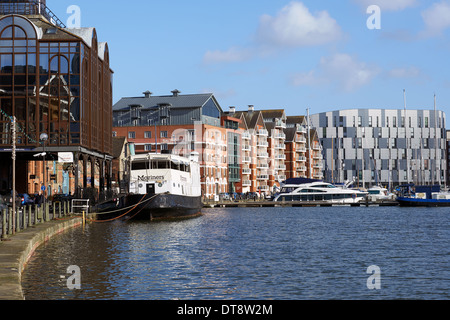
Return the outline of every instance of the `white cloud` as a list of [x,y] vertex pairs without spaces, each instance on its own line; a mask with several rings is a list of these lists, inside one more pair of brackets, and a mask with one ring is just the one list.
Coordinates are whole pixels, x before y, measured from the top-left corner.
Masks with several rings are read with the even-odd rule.
[[435,3],[429,8],[422,12],[422,17],[424,21],[425,25],[425,30],[419,35],[424,36],[437,36],[441,35],[444,30],[450,28],[450,1],[442,1],[438,3]]
[[260,19],[257,33],[253,37],[256,41],[246,46],[240,47],[232,47],[224,51],[218,50],[206,52],[203,58],[203,64],[239,62],[245,61],[256,56],[263,56],[268,55],[282,48],[291,47],[301,47],[322,45],[339,40],[342,36],[342,32],[340,27],[334,19],[325,11],[321,11],[313,15],[303,3],[297,1],[293,1],[281,9],[275,17],[268,15],[263,15]]
[[359,4],[365,9],[371,5],[378,5],[382,11],[398,11],[403,10],[409,7],[412,7],[417,5],[417,0],[355,0],[353,1]]
[[307,85],[318,85],[326,83],[335,83],[340,89],[348,92],[353,91],[361,87],[370,83],[380,72],[379,68],[375,66],[371,66],[363,62],[358,61],[356,57],[353,57],[347,54],[335,54],[329,57],[325,57],[321,58],[320,63],[317,70],[313,70],[305,73],[299,73],[293,76],[291,80],[291,83],[296,86]]
[[413,67],[401,68],[395,68],[391,70],[387,73],[390,78],[416,78],[420,76],[421,76],[421,72],[419,68],[412,66]]
[[263,15],[260,19],[260,23],[257,34],[257,40],[264,45],[276,45],[292,47],[297,47],[321,45],[338,40],[342,35],[341,29],[335,20],[325,11],[321,11],[313,15],[303,3],[293,1],[286,6],[274,17],[267,15]]
[[252,56],[251,50],[237,47],[233,47],[225,51],[216,50],[214,51],[209,51],[204,55],[203,62],[206,64],[220,63],[227,62],[239,62],[244,61],[248,59]]

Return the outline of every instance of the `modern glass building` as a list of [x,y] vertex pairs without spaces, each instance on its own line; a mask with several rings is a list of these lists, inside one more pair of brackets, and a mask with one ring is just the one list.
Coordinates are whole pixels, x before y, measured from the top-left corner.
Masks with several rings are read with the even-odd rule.
[[407,183],[424,184],[446,184],[446,143],[445,128],[446,118],[444,112],[431,110],[359,109],[352,109],[320,113],[311,116],[312,125],[316,128],[323,146],[325,163],[324,177],[328,182],[341,183],[354,179],[361,186],[368,187],[379,184],[394,186]]
[[[67,179],[72,179],[72,193],[93,186],[101,191],[110,184],[112,144],[112,71],[109,65],[109,53],[107,44],[98,42],[95,28],[85,28],[69,29],[47,8],[45,0],[37,1],[0,1],[0,161],[10,164],[3,167],[0,189],[11,189],[11,117],[16,117],[18,130],[17,141],[19,167],[24,167],[17,180],[19,192],[34,192],[26,184],[41,184],[50,180],[37,171],[31,176],[37,180],[31,182],[26,162],[37,159],[32,156],[40,152],[47,151],[47,160],[57,160],[60,152],[72,153],[74,158],[72,166],[65,166],[71,172]],[[47,134],[48,140],[40,140],[41,133]]]

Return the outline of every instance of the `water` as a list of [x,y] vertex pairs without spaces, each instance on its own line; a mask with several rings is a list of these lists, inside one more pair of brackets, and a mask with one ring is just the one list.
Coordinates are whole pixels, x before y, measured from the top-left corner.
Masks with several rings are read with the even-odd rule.
[[[88,225],[84,228],[74,229],[54,238],[36,251],[23,274],[23,288],[26,299],[105,299],[130,300],[134,299],[157,300],[253,299],[266,300],[343,299],[450,299],[450,216],[447,208],[417,208],[413,209],[394,207],[333,207],[328,208],[237,208],[204,210],[204,216],[188,221],[154,223],[140,222],[118,222]],[[67,267],[75,264],[81,269],[81,290],[67,289]],[[366,273],[368,266],[377,265],[381,270],[381,290],[369,290],[366,283],[371,274]]]

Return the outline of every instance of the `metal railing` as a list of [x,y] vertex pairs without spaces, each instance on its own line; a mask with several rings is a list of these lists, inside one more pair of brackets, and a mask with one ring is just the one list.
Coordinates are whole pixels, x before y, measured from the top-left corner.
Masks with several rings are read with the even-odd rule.
[[0,15],[18,14],[25,15],[42,15],[50,22],[61,28],[66,28],[65,24],[46,6],[46,4],[39,1],[30,0],[26,2],[8,1],[2,1],[0,4]]

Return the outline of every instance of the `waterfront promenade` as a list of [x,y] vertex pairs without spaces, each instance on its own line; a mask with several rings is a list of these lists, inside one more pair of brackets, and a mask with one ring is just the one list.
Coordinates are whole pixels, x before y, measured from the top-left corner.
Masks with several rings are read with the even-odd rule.
[[[63,232],[68,229],[83,225],[83,218],[70,216],[65,210],[62,214],[51,215],[43,214],[42,216],[30,213],[30,219],[23,219],[25,216],[22,210],[22,220],[18,214],[18,222],[15,226],[16,229],[13,235],[11,224],[11,219],[6,219],[6,209],[2,214],[2,230],[7,232],[2,232],[2,240],[0,243],[0,300],[24,300],[21,283],[21,275],[28,261],[38,247],[54,236]],[[37,223],[27,223],[34,220]]]

